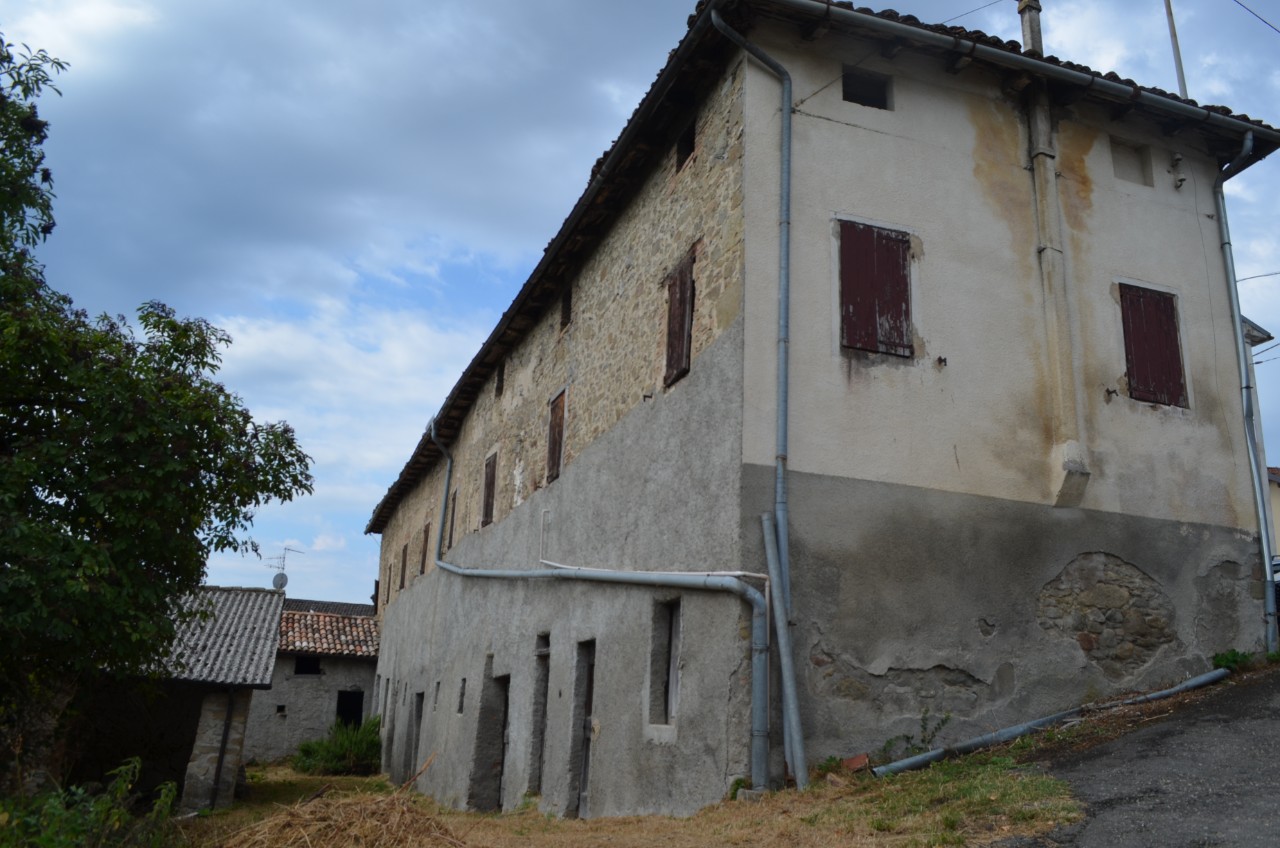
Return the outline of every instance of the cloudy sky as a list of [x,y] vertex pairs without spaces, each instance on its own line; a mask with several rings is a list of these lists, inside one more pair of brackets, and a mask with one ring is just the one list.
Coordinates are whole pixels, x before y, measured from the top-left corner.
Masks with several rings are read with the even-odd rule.
[[[365,601],[376,575],[378,537],[362,534],[369,515],[408,457],[426,423],[528,274],[583,189],[595,158],[608,147],[682,35],[695,0],[377,0],[0,0],[0,29],[9,41],[44,48],[72,65],[40,107],[52,125],[47,150],[56,181],[58,229],[42,251],[49,282],[92,312],[133,315],[139,303],[158,298],[186,315],[206,317],[233,335],[221,376],[261,420],[288,420],[314,460],[315,495],[259,512],[254,534],[267,558],[288,552],[289,594],[300,598]],[[1234,0],[1174,0],[1190,97],[1280,124],[1280,34]],[[1175,92],[1176,86],[1163,0],[1043,0],[1047,52]],[[1228,184],[1240,277],[1280,272],[1280,159],[1277,155]],[[1020,39],[1016,0],[893,0],[897,11]],[[1280,275],[1242,282],[1245,312],[1280,335]],[[266,587],[274,574],[263,560],[234,556],[210,562],[210,583]],[[1268,443],[1280,446],[1280,362],[1258,357]],[[1280,0],[1246,0],[1252,11],[1280,27]]]

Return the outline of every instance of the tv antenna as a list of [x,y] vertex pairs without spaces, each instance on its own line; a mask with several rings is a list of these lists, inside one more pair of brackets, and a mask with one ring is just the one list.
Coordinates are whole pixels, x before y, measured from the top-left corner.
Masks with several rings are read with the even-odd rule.
[[283,590],[287,584],[288,580],[285,570],[287,562],[287,553],[292,552],[298,554],[305,554],[305,551],[285,546],[283,550],[282,554],[278,556],[266,558],[265,566],[274,569],[278,572],[272,579],[272,585],[275,590]]

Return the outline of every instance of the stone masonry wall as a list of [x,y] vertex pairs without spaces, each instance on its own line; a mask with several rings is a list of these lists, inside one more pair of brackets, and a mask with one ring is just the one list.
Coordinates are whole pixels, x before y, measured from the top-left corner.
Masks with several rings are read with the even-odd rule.
[[222,742],[229,696],[225,690],[210,692],[204,699],[194,745],[188,765],[184,782],[181,805],[184,810],[192,811],[211,807],[215,774],[219,776],[216,808],[222,808],[232,804],[237,774],[241,764],[246,721],[252,692],[248,689],[237,689],[231,697],[231,719],[221,771],[218,775],[218,763]]
[[[492,378],[468,415],[453,451],[457,514],[439,527],[444,464],[440,462],[401,504],[383,532],[380,571],[382,603],[392,602],[400,590],[401,553],[407,543],[405,586],[431,566],[437,534],[443,533],[447,551],[451,522],[454,542],[480,529],[485,460],[496,452],[498,469],[493,521],[498,522],[547,483],[547,443],[550,402],[563,390],[566,398],[562,465],[567,468],[587,445],[614,426],[631,409],[663,394],[667,313],[666,277],[692,250],[696,251],[692,364],[736,320],[742,309],[743,249],[742,180],[742,64],[727,69],[719,85],[698,105],[694,154],[678,169],[674,149],[666,153],[572,282],[572,320],[563,329],[557,301],[505,361],[504,392],[497,397]],[[427,521],[432,526],[430,539],[423,536]]]

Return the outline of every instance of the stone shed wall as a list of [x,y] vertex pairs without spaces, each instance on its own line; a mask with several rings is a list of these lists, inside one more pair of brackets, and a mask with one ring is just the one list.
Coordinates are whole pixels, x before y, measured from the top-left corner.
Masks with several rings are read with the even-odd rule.
[[372,658],[319,657],[321,674],[294,674],[296,654],[281,654],[277,656],[273,671],[271,689],[254,691],[250,707],[244,750],[244,759],[269,762],[294,754],[301,742],[324,737],[336,720],[338,692],[360,692],[363,696],[363,715],[367,718],[373,714],[373,697],[376,660]]

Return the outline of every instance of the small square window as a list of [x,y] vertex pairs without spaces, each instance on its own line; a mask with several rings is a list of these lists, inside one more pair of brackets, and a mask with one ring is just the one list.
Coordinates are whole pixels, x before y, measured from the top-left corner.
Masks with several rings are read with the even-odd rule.
[[287,706],[283,704],[277,704],[275,710],[276,714],[282,717],[286,715]]
[[909,264],[910,258],[910,236],[906,233],[849,221],[841,221],[839,254],[841,346],[847,348],[910,357],[913,353],[910,307]]
[[883,110],[891,110],[890,93],[890,77],[862,70],[852,66],[845,66],[843,70],[842,83],[842,95],[844,101]]
[[1112,137],[1110,141],[1114,174],[1119,179],[1132,183],[1148,186],[1154,186],[1150,147]]
[[1122,283],[1119,287],[1126,359],[1126,373],[1130,397],[1140,401],[1186,408],[1188,404],[1181,354],[1176,302],[1174,294]]
[[322,673],[320,658],[313,656],[295,656],[294,675],[318,675]]

